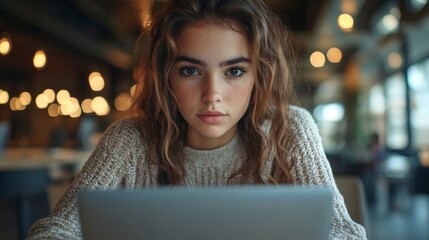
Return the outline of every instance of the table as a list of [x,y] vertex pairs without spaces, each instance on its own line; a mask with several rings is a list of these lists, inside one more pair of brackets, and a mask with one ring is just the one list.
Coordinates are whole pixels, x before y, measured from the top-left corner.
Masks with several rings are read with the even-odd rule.
[[81,169],[84,164],[89,157],[93,150],[78,150],[67,148],[7,148],[4,155],[0,157],[0,171],[8,171],[25,170],[36,169],[45,167],[49,169],[49,177],[51,181],[55,181],[72,180],[77,172]]
[[89,157],[92,151],[93,150],[89,150],[81,151],[72,149],[64,148],[57,148],[53,149],[43,148],[7,148],[4,155],[0,157],[0,171],[34,168],[45,167],[49,167],[50,169],[54,169],[60,167],[69,167],[71,166],[78,170],[82,167],[85,162]]

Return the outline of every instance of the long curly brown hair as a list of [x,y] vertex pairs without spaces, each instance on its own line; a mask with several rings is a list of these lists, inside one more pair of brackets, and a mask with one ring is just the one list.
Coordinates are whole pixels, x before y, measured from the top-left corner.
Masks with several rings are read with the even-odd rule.
[[[153,19],[151,25],[143,34],[137,47],[142,50],[134,73],[138,83],[136,98],[134,105],[144,121],[144,137],[148,144],[148,158],[150,162],[158,167],[158,184],[181,185],[184,176],[183,155],[183,149],[186,138],[187,123],[180,114],[168,78],[176,56],[179,35],[185,27],[203,21],[210,21],[223,22],[233,28],[237,26],[246,33],[251,47],[251,57],[252,65],[256,67],[256,78],[248,109],[238,124],[238,131],[247,149],[247,159],[242,166],[229,179],[229,183],[242,183],[251,181],[255,184],[275,184],[291,182],[290,170],[292,166],[288,165],[286,160],[289,141],[288,107],[295,99],[293,81],[296,74],[296,54],[288,32],[280,20],[266,5],[262,0],[172,0]],[[263,130],[262,125],[266,120],[270,121],[271,127],[268,133]],[[273,169],[267,169],[265,163],[268,158],[273,157]],[[269,176],[264,180],[261,175]]]

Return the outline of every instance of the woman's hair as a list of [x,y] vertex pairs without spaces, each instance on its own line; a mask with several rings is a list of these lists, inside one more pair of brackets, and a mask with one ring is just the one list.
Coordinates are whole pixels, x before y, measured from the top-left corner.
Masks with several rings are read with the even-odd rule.
[[[262,0],[172,0],[153,18],[150,26],[143,35],[142,40],[138,47],[145,50],[140,52],[140,56],[135,73],[138,84],[135,104],[140,116],[144,119],[145,137],[148,142],[148,152],[149,162],[158,166],[158,183],[176,185],[181,184],[184,176],[183,153],[187,124],[179,112],[177,104],[169,82],[169,74],[172,68],[177,52],[179,35],[185,27],[205,21],[213,21],[220,24],[224,24],[233,29],[238,28],[246,34],[251,48],[251,58],[252,64],[255,68],[256,77],[248,109],[238,124],[238,131],[246,146],[247,159],[241,168],[230,176],[229,183],[245,183],[266,184],[291,183],[290,170],[292,166],[286,165],[289,132],[288,107],[295,98],[293,88],[293,79],[296,74],[296,56],[290,41],[290,37],[280,19],[272,12],[268,8]],[[264,131],[262,125],[268,119],[271,127],[268,133]],[[265,161],[273,157],[273,166],[271,170],[266,167]]]

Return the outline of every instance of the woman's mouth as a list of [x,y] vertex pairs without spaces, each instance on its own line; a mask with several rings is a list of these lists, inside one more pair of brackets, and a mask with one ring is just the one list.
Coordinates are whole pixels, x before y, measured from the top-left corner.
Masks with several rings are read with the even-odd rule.
[[200,119],[206,123],[211,124],[217,124],[224,120],[226,118],[227,114],[217,111],[206,111],[204,112],[198,113],[197,115]]

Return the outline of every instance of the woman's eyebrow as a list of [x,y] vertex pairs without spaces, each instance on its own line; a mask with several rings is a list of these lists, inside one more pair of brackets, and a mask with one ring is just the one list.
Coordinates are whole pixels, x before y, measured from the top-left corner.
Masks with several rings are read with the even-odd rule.
[[191,57],[185,56],[180,56],[176,58],[174,62],[187,62],[198,65],[206,66],[208,64],[202,61]]
[[[251,62],[249,58],[243,57],[239,57],[220,62],[219,65],[221,67],[232,65],[240,63],[249,63]],[[187,56],[180,56],[176,58],[174,62],[188,62],[194,64],[204,66],[208,66],[206,65],[208,64],[203,61]]]
[[249,63],[251,62],[249,58],[243,57],[240,57],[236,58],[229,60],[224,61],[219,64],[219,66],[223,67],[226,66],[232,65],[240,63]]

